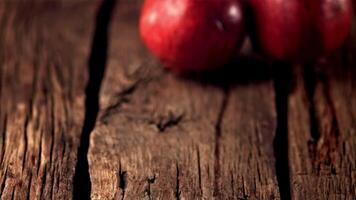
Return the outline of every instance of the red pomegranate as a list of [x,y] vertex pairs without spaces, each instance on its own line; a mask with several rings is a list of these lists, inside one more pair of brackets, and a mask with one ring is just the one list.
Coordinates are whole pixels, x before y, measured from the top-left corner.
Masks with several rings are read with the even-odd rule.
[[264,53],[273,58],[280,60],[311,60],[323,54],[325,54],[337,49],[342,45],[350,32],[352,17],[352,9],[351,0],[250,0],[250,4],[254,18],[255,25],[254,29],[255,33],[255,41]]
[[165,66],[177,72],[200,71],[215,68],[225,64],[228,60],[237,50],[240,46],[244,37],[244,33],[243,29],[244,23],[244,16],[242,7],[239,0],[145,0],[140,19],[140,34],[144,42],[151,51],[163,62]]

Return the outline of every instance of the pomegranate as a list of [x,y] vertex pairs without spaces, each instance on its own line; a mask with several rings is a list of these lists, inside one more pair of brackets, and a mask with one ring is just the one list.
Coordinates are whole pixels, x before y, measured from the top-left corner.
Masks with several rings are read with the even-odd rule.
[[309,61],[340,48],[346,39],[350,31],[352,18],[352,9],[351,0],[250,0],[250,4],[255,23],[254,29],[255,33],[254,40],[259,48],[266,54],[271,57],[278,60],[299,61]]
[[215,68],[225,64],[228,60],[240,47],[244,37],[244,14],[240,0],[146,0],[143,6],[140,19],[140,34],[142,39],[147,46],[163,63],[168,68],[178,73],[193,71],[200,71]]

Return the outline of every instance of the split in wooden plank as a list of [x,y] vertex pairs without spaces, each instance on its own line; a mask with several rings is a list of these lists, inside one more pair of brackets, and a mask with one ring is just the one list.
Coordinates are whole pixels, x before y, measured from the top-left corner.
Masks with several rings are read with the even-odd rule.
[[0,193],[1,199],[71,199],[72,195],[74,171],[77,159],[77,153],[84,115],[84,90],[87,79],[87,59],[90,46],[93,20],[97,4],[92,2],[68,3],[51,1],[41,2],[32,1],[20,2],[12,2],[6,1],[0,3],[0,102],[0,161]]
[[91,199],[209,199],[213,198],[222,199],[279,199],[278,186],[274,168],[273,140],[276,129],[275,97],[271,78],[260,83],[233,83],[227,87],[222,87],[202,81],[197,81],[182,79],[161,70],[161,66],[147,52],[140,41],[137,28],[139,1],[132,3],[118,3],[112,29],[108,65],[101,93],[101,105],[100,118],[91,136],[88,158],[92,188]]

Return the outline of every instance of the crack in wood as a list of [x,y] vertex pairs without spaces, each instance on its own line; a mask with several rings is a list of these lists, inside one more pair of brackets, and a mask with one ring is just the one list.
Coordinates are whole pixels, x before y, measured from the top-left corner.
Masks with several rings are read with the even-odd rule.
[[46,183],[47,166],[48,165],[45,165],[43,175],[42,173],[41,182],[40,193],[39,195],[40,199],[44,199],[43,196],[44,190]]
[[5,185],[7,178],[8,166],[6,166],[5,168],[4,177],[3,175],[3,180],[0,186],[0,197],[1,199],[5,186]]
[[314,69],[315,66],[312,64],[304,66],[304,81],[305,91],[307,96],[309,112],[310,127],[311,139],[310,143],[314,146],[314,143],[319,140],[320,136],[318,132],[318,125],[317,118],[315,115],[316,108],[315,107],[314,100],[314,96],[316,88],[316,79]]
[[122,169],[121,160],[119,163],[119,170],[117,174],[118,184],[119,187],[121,191],[121,200],[124,200],[125,196],[125,190],[127,186],[127,178],[128,174],[127,171],[123,171]]
[[156,123],[156,126],[160,133],[166,132],[164,131],[167,129],[176,126],[181,122],[184,116],[184,114],[182,114],[176,115],[171,112],[170,111],[168,117],[163,117],[159,119],[158,123]]
[[316,64],[309,64],[304,67],[304,75],[305,89],[308,101],[310,122],[310,129],[312,140],[308,143],[309,151],[315,170],[319,174],[324,167],[330,168],[328,171],[332,174],[336,174],[335,163],[335,157],[337,153],[339,132],[339,126],[337,121],[335,107],[330,96],[330,86],[324,74],[318,70]]
[[32,114],[26,113],[25,121],[24,124],[23,128],[24,128],[24,156],[22,162],[22,173],[24,172],[27,155],[28,141],[28,132],[27,130],[29,122],[31,117],[29,116]]
[[274,79],[275,101],[277,116],[277,126],[275,135],[273,143],[274,154],[275,158],[275,170],[277,178],[279,188],[280,196],[282,200],[286,200],[291,199],[290,181],[289,168],[289,159],[288,154],[289,150],[288,141],[288,103],[291,84],[291,80],[292,74],[290,65],[285,63],[280,63],[275,63]]
[[[52,176],[51,179],[52,177],[51,187],[52,185],[51,190],[50,195],[51,193],[51,199],[55,199],[56,198],[55,196],[58,192],[60,183],[62,183],[61,180],[61,171],[58,170],[60,170],[60,166],[58,164],[56,165],[55,165]],[[56,170],[57,168],[57,172]],[[55,173],[56,172],[58,173]]]
[[30,200],[31,188],[32,180],[33,176],[31,171],[30,173],[29,182],[27,190],[27,195],[26,193],[27,198],[25,199]]
[[[53,198],[54,192],[53,194],[54,183],[56,176],[55,178],[56,167],[54,166],[52,170],[51,177],[50,175],[51,183],[52,188],[51,186],[50,188],[49,195],[50,193],[52,200]],[[50,166],[52,166],[51,164]]]
[[41,137],[39,145],[38,158],[39,158],[37,164],[37,178],[39,175],[40,167],[42,160],[42,146],[43,134],[44,134],[42,130],[40,132],[40,139]]
[[203,196],[202,182],[201,169],[201,161],[199,148],[200,147],[196,146],[197,158],[198,175],[199,188],[200,196]]
[[232,196],[235,196],[234,179],[234,175],[233,170],[230,170],[230,180],[231,178],[230,183],[232,194]]
[[124,103],[126,103],[130,102],[130,97],[140,85],[143,81],[142,79],[139,79],[132,84],[122,90],[117,94],[115,95],[117,99],[115,103],[106,108],[104,112],[100,118],[100,121],[104,121],[103,122],[107,121],[107,118],[111,115],[118,111]]
[[226,87],[227,88],[223,88],[224,93],[222,101],[217,118],[217,120],[215,126],[215,138],[214,163],[214,187],[213,196],[217,196],[218,197],[221,195],[220,190],[220,185],[219,187],[221,175],[220,174],[220,142],[222,131],[222,122],[228,103],[230,96],[230,88]]
[[258,181],[261,182],[261,175],[259,163],[258,162],[256,168],[257,166],[257,173]]
[[2,138],[2,142],[1,157],[0,166],[3,166],[4,159],[5,153],[6,144],[7,128],[7,115],[5,112],[2,126],[2,128],[1,132],[2,130],[1,136],[2,136],[1,140]]
[[15,197],[15,193],[16,187],[13,187],[11,195],[11,200],[14,200]]
[[48,132],[51,133],[50,153],[50,157],[49,162],[50,162],[50,166],[52,166],[53,158],[54,149],[55,139],[55,120],[54,99],[53,95],[51,95],[50,101],[48,101],[50,105],[50,109],[48,109],[50,118],[51,118]]
[[181,195],[180,186],[180,181],[179,176],[180,178],[180,172],[179,167],[177,161],[176,163],[176,181],[175,196],[176,200],[180,200],[180,193]]
[[91,185],[87,156],[89,147],[90,133],[94,128],[99,108],[99,93],[107,62],[108,42],[108,33],[112,16],[113,10],[117,1],[118,0],[104,0],[100,6],[97,12],[96,22],[88,64],[89,78],[86,89],[85,112],[85,117],[80,140],[80,144],[77,155],[77,165],[75,171],[73,187],[73,199],[90,199]]

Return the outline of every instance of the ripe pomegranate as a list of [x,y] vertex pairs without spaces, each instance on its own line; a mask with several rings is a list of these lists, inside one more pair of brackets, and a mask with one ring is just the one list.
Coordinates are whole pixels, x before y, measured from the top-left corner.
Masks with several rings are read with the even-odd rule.
[[319,56],[330,52],[339,48],[345,41],[350,31],[352,18],[352,9],[351,0],[250,0],[250,4],[254,19],[255,25],[254,29],[255,33],[255,41],[264,53],[271,57],[279,60],[308,61],[315,59]]
[[164,64],[168,68],[177,72],[200,71],[215,68],[226,63],[230,57],[234,54],[241,45],[244,37],[244,16],[242,6],[239,0],[146,0],[144,3],[139,24],[141,37],[147,46]]

